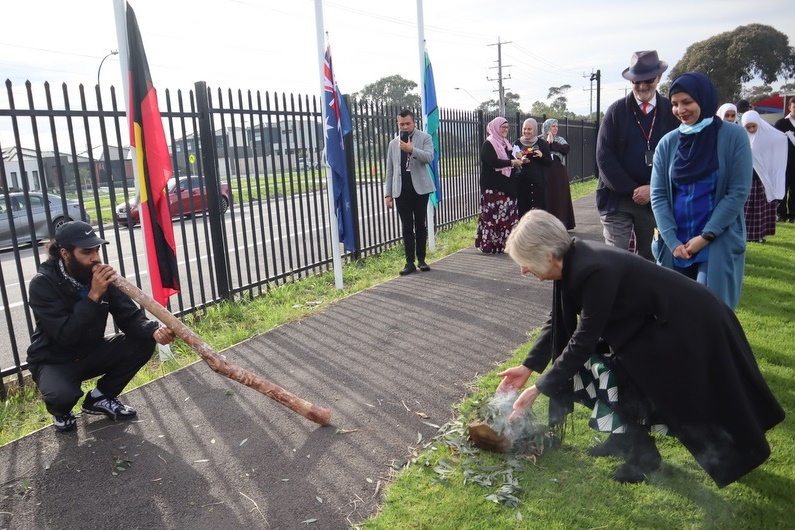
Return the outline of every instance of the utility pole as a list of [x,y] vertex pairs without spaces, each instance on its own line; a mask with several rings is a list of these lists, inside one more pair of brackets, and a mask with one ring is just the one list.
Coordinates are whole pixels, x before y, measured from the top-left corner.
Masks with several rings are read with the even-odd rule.
[[[592,71],[590,75],[590,76],[583,74],[583,78],[589,77],[590,83],[590,87],[588,90],[590,91],[589,100],[590,107],[589,108],[589,116],[593,114],[593,83],[595,79],[593,71]],[[583,91],[585,90],[587,89],[583,89]]]
[[601,72],[598,68],[596,72],[591,74],[591,81],[596,81],[596,117],[595,121],[598,130],[600,120],[601,108]]
[[[597,69],[596,73],[591,73],[591,81],[596,81],[596,106],[595,127],[596,137],[598,138],[600,124],[601,110],[601,70]],[[598,163],[595,158],[594,165],[595,176],[599,178],[599,172]],[[594,145],[596,145],[597,139],[594,140]]]
[[[584,73],[583,76],[584,78],[589,77],[590,83],[590,114],[593,114],[593,91],[594,89],[593,84],[596,80],[597,102],[597,114],[595,120],[598,124],[599,120],[600,108],[600,99],[601,77],[601,73],[599,69],[595,73],[593,72],[588,77]],[[626,97],[626,90],[625,95]]]
[[[501,42],[499,36],[497,44],[491,44],[487,46],[497,46],[498,54],[497,66],[492,68],[498,69],[498,77],[496,80],[498,81],[499,103],[499,111],[501,116],[505,116],[505,89],[503,83],[503,79],[510,79],[510,76],[503,78],[502,71],[503,66],[501,56],[501,48],[502,44],[507,44],[511,42]],[[494,81],[495,79],[486,78],[489,81]],[[506,65],[507,68],[512,65]]]

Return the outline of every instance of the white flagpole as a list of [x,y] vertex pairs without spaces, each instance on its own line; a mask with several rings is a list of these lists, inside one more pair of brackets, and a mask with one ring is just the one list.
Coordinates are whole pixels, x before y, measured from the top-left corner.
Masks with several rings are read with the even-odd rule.
[[[127,4],[127,0],[114,0],[114,9],[116,22],[118,47],[123,91],[128,126],[127,130],[130,131],[131,115],[131,110],[129,107],[129,57],[126,8]],[[139,186],[141,178],[139,174],[140,169],[137,163],[132,163],[133,168],[136,196],[140,196],[140,191]],[[129,138],[130,155],[133,161],[137,161],[137,147],[132,145],[134,138]],[[141,215],[142,234],[144,223],[148,221],[147,216]]]
[[[336,207],[334,199],[333,178],[331,167],[329,166],[327,156],[325,156],[325,165],[329,206],[328,211],[328,218],[332,240],[331,244],[335,282],[335,288],[343,289],[342,269],[338,223],[336,213]],[[327,125],[327,116],[324,93],[325,87],[324,62],[325,53],[324,18],[322,0],[315,0],[315,10],[319,72],[322,119],[324,130]]]
[[[131,110],[129,107],[129,56],[128,49],[126,15],[126,0],[114,0],[114,10],[117,33],[118,48],[123,90],[128,127],[129,132],[130,114]],[[162,345],[158,344],[159,357],[161,361],[171,360],[175,360],[174,356],[169,345]],[[134,162],[133,167],[136,195],[140,196],[139,184],[140,178],[138,165]],[[133,160],[137,162],[136,147],[132,146],[132,138],[130,138],[130,154]],[[143,224],[147,221],[146,216],[141,215],[142,232],[143,234]]]
[[[421,89],[421,103],[423,115],[423,126],[427,127],[428,117],[425,111],[426,106],[425,95],[425,51],[424,22],[422,0],[417,0],[418,39]],[[435,238],[435,207],[430,199],[427,205],[427,217],[428,239],[429,250],[436,251]]]
[[[118,55],[121,72],[122,84],[126,113],[127,113],[128,125],[130,118],[130,109],[128,108],[129,100],[129,67],[128,60],[129,56],[128,49],[126,21],[126,0],[114,0],[114,10],[117,33],[118,49],[119,53]],[[136,186],[138,181],[136,173]],[[138,171],[135,166],[133,171]]]

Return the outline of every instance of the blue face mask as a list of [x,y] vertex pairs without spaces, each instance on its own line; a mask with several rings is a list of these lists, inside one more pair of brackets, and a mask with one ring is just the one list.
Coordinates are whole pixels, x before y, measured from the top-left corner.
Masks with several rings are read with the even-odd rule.
[[709,117],[693,125],[687,125],[683,123],[679,125],[678,131],[683,134],[694,134],[699,132],[708,126],[712,124],[714,117]]

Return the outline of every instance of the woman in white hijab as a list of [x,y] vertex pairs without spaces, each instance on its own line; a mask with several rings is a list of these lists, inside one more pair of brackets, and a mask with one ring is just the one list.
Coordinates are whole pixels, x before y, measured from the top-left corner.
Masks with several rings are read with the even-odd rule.
[[737,107],[732,103],[725,103],[718,108],[716,115],[718,117],[725,122],[737,123]]
[[750,194],[745,206],[745,219],[747,231],[747,241],[764,243],[767,236],[775,235],[776,210],[779,200],[784,197],[785,175],[787,161],[788,141],[786,136],[760,117],[757,111],[748,111],[742,115],[741,121],[747,132],[750,140],[753,158],[753,181]]

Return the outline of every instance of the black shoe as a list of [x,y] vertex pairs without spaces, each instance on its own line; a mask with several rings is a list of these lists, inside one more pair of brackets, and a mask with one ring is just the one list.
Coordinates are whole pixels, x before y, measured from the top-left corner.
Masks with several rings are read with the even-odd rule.
[[74,430],[76,426],[76,417],[74,413],[70,411],[68,414],[62,416],[54,415],[53,418],[53,424],[56,429],[60,432],[66,432]]
[[661,456],[657,448],[653,437],[646,431],[632,432],[632,443],[626,463],[615,470],[612,475],[613,479],[621,483],[639,483],[646,480],[648,474],[659,469],[662,461]]
[[776,222],[786,222],[787,220],[787,218],[785,216],[781,215],[777,215],[776,218]]
[[795,217],[791,217],[787,219],[787,222],[790,223],[795,223]]
[[402,276],[404,276],[410,274],[416,271],[417,270],[414,264],[412,263],[407,263],[403,269],[398,273]]
[[428,264],[424,261],[422,260],[418,262],[418,267],[421,271],[426,272],[430,271],[431,269]]
[[112,420],[125,420],[133,418],[137,415],[137,411],[134,409],[121,403],[117,398],[108,398],[104,395],[98,398],[92,397],[90,391],[84,400],[82,407],[83,411],[90,414],[103,414]]
[[593,457],[606,457],[610,456],[625,457],[629,452],[631,444],[631,439],[629,434],[625,433],[611,433],[604,442],[593,447],[588,450],[587,454]]

